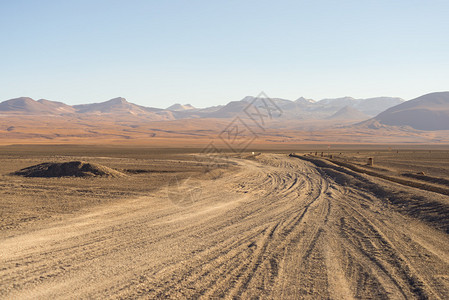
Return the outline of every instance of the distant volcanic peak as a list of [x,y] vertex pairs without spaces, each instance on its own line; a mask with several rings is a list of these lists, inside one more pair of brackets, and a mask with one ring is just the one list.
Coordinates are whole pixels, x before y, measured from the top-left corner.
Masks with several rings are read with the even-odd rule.
[[49,105],[68,106],[70,106],[62,102],[48,100],[46,99],[40,99],[36,101],[42,104]]
[[269,97],[266,95],[262,93],[263,94],[258,95],[258,97],[248,96],[245,97],[239,101],[232,101],[229,103],[234,102],[242,102],[249,103],[258,100],[269,100],[275,102],[293,102],[290,100],[279,98]]
[[[267,100],[265,104],[277,106],[282,111],[283,119],[292,121],[308,119],[313,120],[333,118],[359,120],[368,116],[379,116],[379,122],[385,124],[405,120],[404,113],[410,109],[414,110],[414,118],[422,118],[429,111],[434,112],[434,117],[426,118],[426,122],[432,122],[436,124],[430,127],[420,124],[419,128],[446,128],[446,124],[442,127],[437,124],[445,124],[445,120],[438,121],[442,118],[446,118],[449,91],[429,94],[406,102],[399,98],[387,97],[380,97],[364,99],[355,99],[351,97],[331,98],[318,101],[301,97],[293,101],[280,98],[263,98],[248,96],[238,101],[232,101],[224,105],[199,109],[194,107],[190,104],[183,104],[177,103],[165,109],[146,107],[134,104],[121,97],[117,97],[103,102],[77,105],[69,105],[59,102],[43,99],[36,101],[28,97],[22,97],[8,100],[0,103],[0,111],[2,115],[53,115],[61,116],[104,115],[128,118],[132,115],[149,120],[164,120],[208,118],[231,118],[244,114],[245,109],[250,103],[263,104],[256,101]],[[382,111],[391,115],[397,108],[402,112],[401,118],[396,114],[387,118],[384,114],[379,115]],[[351,107],[357,110],[350,110],[347,106]],[[398,104],[402,104],[402,106],[393,107]]]
[[114,98],[109,100],[103,103],[116,104],[126,104],[130,103],[124,98],[122,97],[116,97],[118,98]]
[[357,101],[356,99],[347,96],[347,97],[336,98],[330,99],[323,99],[318,101],[317,104],[321,106],[325,106],[330,107],[334,106],[337,107],[342,107],[348,105],[353,105],[358,102]]
[[336,101],[341,101],[346,100],[351,101],[355,101],[356,99],[352,97],[348,96],[343,96],[345,97],[333,98],[327,98],[319,100],[318,102],[325,101],[323,102]]
[[449,92],[436,92],[434,93],[430,93],[408,101],[408,103],[413,104],[421,103],[427,105],[431,104],[434,105],[442,105],[446,106],[449,105]]
[[214,111],[207,115],[207,117],[218,118],[229,118],[237,116],[237,114],[244,112],[244,109],[248,106],[248,102],[244,101],[240,100],[242,101],[232,101],[217,110]]
[[449,109],[449,92],[435,92],[437,93],[432,93],[424,95],[414,99],[407,101],[395,106],[388,109],[381,114],[387,113],[406,110],[411,109],[423,108],[427,110],[431,110],[440,109],[445,110]]
[[420,98],[430,97],[434,98],[441,97],[447,98],[449,95],[449,91],[442,91],[440,92],[434,92],[423,95],[411,100],[421,99]]
[[77,109],[77,113],[92,113],[96,114],[101,113],[136,113],[141,112],[144,110],[137,105],[130,103],[124,98],[119,97],[104,102],[98,103],[86,104],[73,106]]
[[39,99],[37,102],[41,104],[43,106],[50,112],[54,113],[55,114],[65,114],[70,113],[70,114],[75,112],[75,108],[62,102],[52,101],[44,99]]
[[358,106],[364,107],[368,107],[372,109],[375,108],[383,108],[383,110],[387,109],[389,105],[389,107],[403,103],[406,101],[402,99],[397,97],[374,97],[376,98],[359,99],[357,105]]
[[390,108],[376,116],[375,119],[382,124],[397,126],[409,126],[415,129],[422,130],[449,130],[449,92],[439,92],[424,95],[422,96],[395,106]]
[[20,97],[16,98],[10,99],[4,102],[5,103],[34,103],[38,102],[29,97]]
[[303,97],[300,97],[294,101],[297,103],[303,103],[307,104],[310,103],[315,103],[316,101],[312,99],[307,99]]
[[381,100],[388,101],[393,101],[404,102],[405,100],[399,97],[394,97],[383,96],[379,97],[375,97],[363,99],[366,101],[372,101],[370,100],[377,101],[383,101]]
[[16,98],[16,100],[20,100],[31,101],[35,101],[33,98],[29,97],[20,97]]
[[0,111],[19,112],[27,114],[29,113],[33,114],[40,113],[46,113],[52,110],[52,108],[45,105],[28,97],[22,97],[18,98],[12,99],[0,103]]
[[183,105],[179,103],[175,103],[177,104],[171,105],[171,106],[167,108],[167,110],[174,111],[183,111],[187,110],[196,109],[195,107],[190,104],[185,104]]

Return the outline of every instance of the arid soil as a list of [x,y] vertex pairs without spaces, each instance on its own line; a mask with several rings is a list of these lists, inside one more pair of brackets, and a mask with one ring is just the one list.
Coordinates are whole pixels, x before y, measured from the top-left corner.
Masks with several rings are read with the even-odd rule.
[[[0,150],[0,237],[30,229],[36,229],[46,225],[51,220],[60,220],[65,217],[91,207],[119,202],[125,199],[140,197],[159,189],[173,178],[183,179],[206,172],[203,166],[189,156],[186,161],[186,150],[166,149],[150,149],[110,147],[82,147],[73,146],[21,146],[5,147]],[[51,177],[47,178],[16,176],[10,174],[19,170],[44,163],[62,163],[72,161],[84,161],[108,167],[126,176],[64,177]]]
[[[133,114],[129,114],[118,119],[113,115],[91,115],[80,118],[65,116],[1,115],[0,122],[0,145],[25,144],[94,144],[98,145],[113,144],[158,145],[158,147],[176,147],[181,148],[187,145],[193,145],[201,148],[210,143],[211,139],[215,139],[214,143],[223,145],[222,141],[217,138],[228,126],[234,122],[235,118],[184,119],[169,121],[150,121],[146,119],[140,119]],[[311,144],[319,143],[324,144],[351,144],[365,143],[373,145],[381,143],[400,143],[408,145],[427,144],[449,144],[449,130],[424,131],[411,128],[390,126],[386,127],[354,126],[355,121],[331,120],[285,120],[281,118],[267,121],[262,130],[250,120],[245,120],[245,126],[237,122],[240,137],[250,140],[256,133],[257,139],[254,143],[261,147],[265,145],[284,146]],[[246,115],[242,110],[241,115]]]
[[[10,299],[93,298],[194,298],[347,299],[352,298],[445,299],[449,293],[449,196],[355,171],[328,160],[309,156],[290,157],[286,154],[236,155],[211,161],[199,154],[163,153],[150,157],[140,154],[132,158],[109,152],[108,157],[96,158],[94,162],[129,174],[119,178],[68,178],[48,179],[25,178],[8,175],[2,177],[2,211],[8,211],[10,227],[3,220],[0,244],[0,298]],[[10,153],[2,172],[6,174],[49,159],[44,154],[26,161],[27,154]],[[18,219],[17,215],[35,215],[39,205],[46,216],[34,224]],[[59,196],[68,207],[73,199],[80,199],[76,207],[51,210]],[[38,205],[33,204],[43,193],[49,193],[46,201]],[[159,174],[137,171],[154,168],[159,165]],[[70,159],[88,160],[78,155],[70,155]],[[65,161],[68,157],[54,157],[54,160]],[[97,204],[87,204],[87,199],[96,200]],[[154,180],[148,188],[144,184]],[[433,172],[433,177],[444,177]]]
[[[404,174],[413,174],[424,173],[424,175],[443,178],[444,177],[449,178],[449,150],[422,150],[416,150],[404,149],[393,147],[389,147],[389,150],[369,151],[365,150],[357,151],[329,151],[329,153],[333,155],[336,160],[354,163],[362,166],[367,164],[367,159],[371,156],[374,160],[373,168],[381,171],[399,175]],[[327,150],[324,156],[328,156]]]

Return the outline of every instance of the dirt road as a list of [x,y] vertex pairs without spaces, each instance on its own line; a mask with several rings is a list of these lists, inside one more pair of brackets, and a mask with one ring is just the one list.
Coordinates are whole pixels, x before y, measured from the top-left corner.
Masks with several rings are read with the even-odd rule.
[[[394,209],[379,191],[355,187],[351,182],[361,180],[336,171],[326,172],[310,162],[282,155],[262,154],[255,160],[235,160],[240,166],[239,171],[223,175],[215,180],[191,180],[176,191],[163,189],[152,195],[90,210],[80,215],[51,224],[45,229],[5,238],[0,241],[0,298],[10,299],[99,298],[250,298],[255,297],[280,299],[317,298],[347,299],[352,298],[424,298],[443,299],[449,295],[449,234],[425,222]],[[422,192],[379,180],[373,182],[415,195],[447,201],[449,197],[429,192]],[[193,202],[174,206],[173,200],[185,194]]]

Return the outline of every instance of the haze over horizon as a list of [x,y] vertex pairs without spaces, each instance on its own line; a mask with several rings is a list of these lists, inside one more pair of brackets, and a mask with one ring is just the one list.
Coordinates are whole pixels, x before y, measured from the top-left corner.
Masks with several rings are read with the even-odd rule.
[[24,96],[60,101],[71,105],[103,101],[121,96],[137,104],[156,107],[166,107],[175,103],[189,103],[198,108],[222,104],[264,91],[270,97],[294,99],[302,96],[316,100],[349,96],[356,98],[368,98],[382,96],[398,97],[409,100],[430,92],[447,90],[447,79],[449,43],[445,37],[449,36],[449,3],[442,1],[373,1],[336,3],[331,1],[310,2],[300,1],[282,1],[275,4],[268,1],[220,2],[195,1],[186,3],[179,1],[164,2],[140,1],[124,4],[118,1],[79,1],[73,2],[43,1],[35,2],[26,0],[0,3],[0,33],[2,65],[0,99],[4,100]]

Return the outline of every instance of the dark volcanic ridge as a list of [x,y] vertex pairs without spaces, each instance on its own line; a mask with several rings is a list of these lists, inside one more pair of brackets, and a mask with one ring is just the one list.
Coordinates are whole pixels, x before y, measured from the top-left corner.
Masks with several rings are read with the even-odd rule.
[[12,173],[12,175],[27,177],[41,177],[43,178],[60,177],[121,177],[126,175],[120,172],[102,165],[96,164],[80,161],[70,161],[72,162],[54,163],[44,163],[28,167]]

